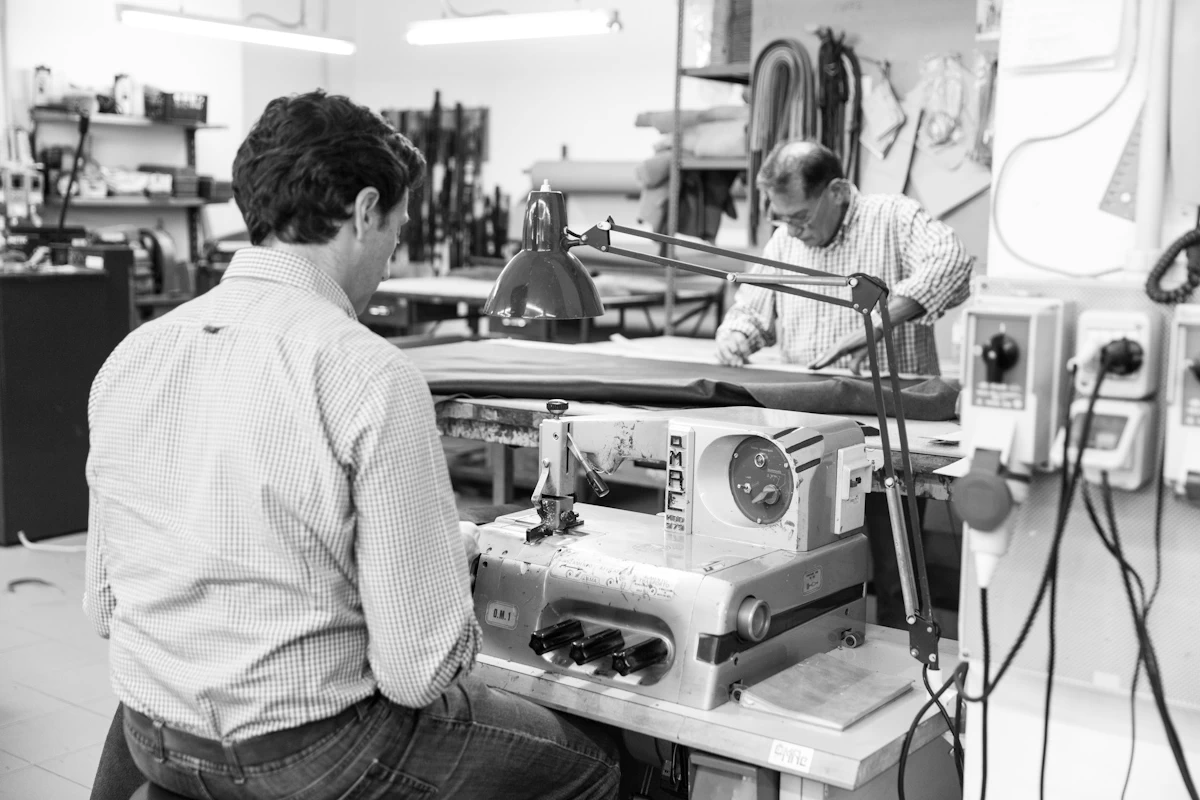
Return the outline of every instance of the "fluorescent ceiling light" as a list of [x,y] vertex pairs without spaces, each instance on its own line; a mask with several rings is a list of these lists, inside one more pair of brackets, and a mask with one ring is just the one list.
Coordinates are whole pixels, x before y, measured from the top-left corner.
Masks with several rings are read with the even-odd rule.
[[291,48],[338,55],[352,55],[356,49],[354,42],[322,36],[243,23],[230,20],[179,14],[126,5],[118,5],[117,12],[119,21],[128,25],[190,35],[195,35],[249,43]]
[[406,36],[408,44],[425,45],[546,38],[603,34],[621,30],[616,11],[598,10],[564,11],[518,14],[493,14],[449,18],[409,23]]

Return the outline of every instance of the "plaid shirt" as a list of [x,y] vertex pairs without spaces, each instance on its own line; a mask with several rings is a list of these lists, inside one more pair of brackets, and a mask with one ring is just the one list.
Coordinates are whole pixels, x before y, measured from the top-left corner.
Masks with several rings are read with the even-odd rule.
[[304,259],[261,247],[238,252],[218,288],[131,333],[107,361],[94,382],[89,403],[91,449],[86,470],[91,498],[84,606],[100,636],[109,637],[113,689],[123,703],[171,726],[213,739],[238,740],[335,715],[377,689],[400,706],[421,707],[431,703],[471,667],[479,642],[457,514],[427,384],[401,351],[361,327],[343,290]]
[[[763,250],[765,258],[841,275],[863,272],[881,278],[893,294],[917,301],[926,310],[923,316],[893,329],[900,373],[940,375],[933,325],[945,312],[967,299],[973,262],[952,228],[930,217],[917,202],[903,195],[862,194],[853,189],[845,219],[833,241],[826,248],[814,248],[789,235],[786,225],[778,228]],[[785,362],[807,364],[824,354],[844,337],[864,330],[861,316],[849,309],[747,284],[740,287],[721,329],[741,332],[748,338],[752,352],[779,342],[781,354]],[[808,292],[850,298],[848,288],[799,286]],[[765,274],[791,274],[778,268],[753,265],[749,272]],[[830,366],[851,367],[855,356],[846,356]],[[888,369],[882,341],[877,348],[882,370]]]

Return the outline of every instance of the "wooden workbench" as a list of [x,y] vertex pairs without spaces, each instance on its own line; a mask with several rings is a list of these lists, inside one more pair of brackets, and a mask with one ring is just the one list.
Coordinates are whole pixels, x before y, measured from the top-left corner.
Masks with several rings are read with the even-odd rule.
[[[540,670],[483,655],[477,658],[475,670],[488,684],[534,700],[538,704],[740,762],[778,771],[794,792],[788,797],[827,797],[821,786],[853,791],[877,780],[881,784],[872,797],[893,796],[896,766],[906,731],[927,697],[921,682],[920,666],[908,653],[907,633],[868,624],[865,643],[854,650],[833,650],[835,656],[869,670],[911,678],[914,688],[842,731],[835,730],[747,708],[731,701],[710,710],[696,709],[593,683],[577,677]],[[921,785],[921,798],[951,798],[960,795],[948,746],[939,738],[948,729],[936,712],[925,715],[914,737],[912,752],[923,751],[916,761],[909,761],[910,786]],[[949,676],[958,663],[953,646],[942,648],[942,676]]]
[[[512,501],[513,447],[537,447],[539,423],[549,416],[544,400],[513,398],[440,398],[436,400],[438,424],[442,435],[489,443],[493,477],[493,503],[507,503]],[[911,487],[919,496],[947,500],[952,477],[937,472],[962,459],[963,453],[957,444],[960,428],[957,422],[908,421],[907,426],[915,477]],[[715,360],[714,340],[677,337],[649,337],[641,339],[615,339],[610,342],[574,345],[522,342],[524,346],[563,349],[575,355],[590,353],[679,361],[710,362]],[[623,406],[599,403],[571,402],[567,415],[582,415],[618,412]],[[799,369],[780,363],[776,353],[765,351],[756,355],[748,368]],[[894,419],[888,421],[895,468],[901,470],[898,433]],[[853,417],[865,425],[875,429],[879,422],[873,417]],[[868,448],[881,448],[880,436],[867,437]],[[877,479],[874,490],[883,490]]]

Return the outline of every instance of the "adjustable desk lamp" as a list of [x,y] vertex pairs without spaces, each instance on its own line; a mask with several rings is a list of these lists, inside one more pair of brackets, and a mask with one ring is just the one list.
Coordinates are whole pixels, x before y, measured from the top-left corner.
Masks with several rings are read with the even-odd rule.
[[[861,315],[864,323],[884,461],[884,481],[910,639],[910,654],[931,669],[938,669],[939,628],[935,623],[921,536],[910,537],[903,513],[901,484],[894,469],[881,374],[876,351],[876,332],[870,315],[878,308],[881,321],[882,337],[889,364],[896,364],[891,322],[887,307],[888,287],[876,277],[860,273],[845,276],[819,271],[618,225],[610,218],[579,236],[568,229],[563,193],[551,191],[547,181],[539,191],[530,192],[524,219],[522,248],[502,270],[483,309],[488,316],[531,319],[576,319],[603,316],[604,309],[598,290],[581,261],[568,250],[579,245],[641,261],[724,279],[732,283],[760,285],[770,289],[848,308]],[[794,275],[769,275],[736,273],[615,247],[609,242],[613,232],[788,271]],[[904,473],[911,481],[913,473],[898,375],[893,367],[890,377]],[[796,286],[843,287],[849,289],[850,299],[812,293]],[[908,513],[917,532],[921,528],[915,497],[908,491]]]

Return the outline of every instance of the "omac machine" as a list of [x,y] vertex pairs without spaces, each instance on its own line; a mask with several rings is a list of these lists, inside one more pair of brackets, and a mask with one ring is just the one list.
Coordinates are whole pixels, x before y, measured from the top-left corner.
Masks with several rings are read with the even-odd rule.
[[[508,516],[482,528],[474,597],[484,632],[483,652],[505,660],[619,687],[654,698],[708,710],[726,701],[734,684],[755,683],[814,654],[864,640],[864,586],[869,577],[869,550],[863,531],[863,511],[872,473],[859,424],[843,418],[758,408],[730,408],[613,416],[562,417],[567,403],[551,401],[552,417],[541,423],[539,452],[541,471],[534,499],[538,511]],[[611,471],[627,458],[665,462],[665,512],[655,515],[574,503],[576,477],[584,476],[601,496],[608,491],[599,473]]]
[[[862,641],[869,548],[862,533],[864,494],[871,489],[872,470],[857,422],[834,417],[750,408],[663,412],[565,418],[566,403],[552,401],[539,433],[540,475],[534,497],[535,512],[505,517],[482,529],[475,589],[476,610],[485,630],[483,653],[519,665],[561,673],[695,708],[710,709],[725,702],[734,683],[755,683],[814,654]],[[595,317],[605,313],[596,286],[570,248],[585,245],[613,254],[767,288],[846,308],[863,318],[880,429],[883,472],[907,617],[911,655],[931,670],[938,667],[938,628],[934,621],[920,536],[911,537],[905,522],[902,482],[892,459],[887,411],[894,410],[904,475],[912,475],[898,376],[889,375],[892,403],[887,404],[875,343],[882,341],[890,363],[895,363],[886,285],[866,274],[837,275],[602,222],[579,236],[568,230],[563,196],[545,185],[527,199],[522,248],[503,269],[483,310],[491,316],[552,319]],[[607,490],[600,475],[627,459],[659,461],[665,466],[665,508],[660,516],[575,504],[575,478],[585,478],[602,497]],[[611,246],[614,232],[780,269],[787,274],[736,273]],[[915,530],[921,524],[912,494],[907,508]]]

